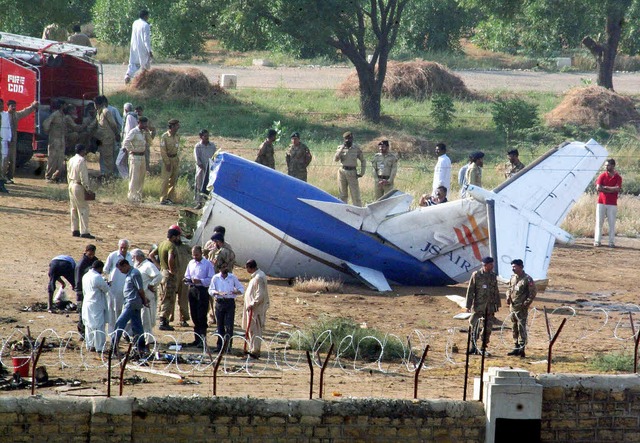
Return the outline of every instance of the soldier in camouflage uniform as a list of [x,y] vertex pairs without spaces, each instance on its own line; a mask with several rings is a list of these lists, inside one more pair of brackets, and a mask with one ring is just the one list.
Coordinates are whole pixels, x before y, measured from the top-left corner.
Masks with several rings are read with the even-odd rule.
[[298,132],[294,132],[291,136],[291,140],[292,142],[286,154],[286,159],[288,175],[299,179],[306,182],[307,180],[307,168],[313,158],[308,147],[304,144],[300,142],[300,136]]
[[[468,287],[466,297],[466,308],[469,313],[473,307],[473,314],[470,319],[470,326],[472,329],[472,345],[468,352],[470,354],[480,354],[477,345],[478,338],[482,338],[483,342],[483,349],[486,349],[490,341],[491,327],[501,303],[496,274],[492,272],[494,267],[494,259],[490,257],[486,257],[482,259],[482,268],[472,274]],[[487,330],[481,332],[484,323],[485,311],[487,316]]]
[[258,154],[255,161],[258,163],[268,167],[275,170],[275,163],[274,148],[273,144],[276,140],[277,136],[277,131],[273,129],[269,129],[267,133],[267,137],[264,142],[260,146]]
[[506,355],[525,357],[525,347],[527,340],[527,326],[528,310],[534,299],[537,293],[535,282],[529,275],[524,272],[523,265],[523,260],[516,259],[511,262],[513,274],[510,280],[506,300],[507,304],[510,308],[513,336],[515,342],[513,350]]
[[519,153],[517,149],[509,150],[507,154],[509,161],[506,165],[505,178],[508,179],[515,175],[520,171],[526,167],[519,159]]
[[378,143],[379,153],[375,154],[372,164],[373,168],[375,194],[375,198],[378,199],[395,188],[394,187],[394,181],[397,171],[397,166],[398,160],[395,154],[389,152],[389,140],[383,140]]

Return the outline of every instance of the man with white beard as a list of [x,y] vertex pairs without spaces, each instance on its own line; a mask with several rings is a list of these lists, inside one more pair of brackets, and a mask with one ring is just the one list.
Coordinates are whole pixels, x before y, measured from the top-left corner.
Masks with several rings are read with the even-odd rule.
[[[144,306],[141,311],[141,315],[144,333],[147,334],[152,334],[156,322],[157,314],[157,306],[156,287],[162,279],[162,275],[157,267],[151,261],[147,259],[143,251],[139,249],[134,249],[131,253],[133,260],[134,267],[141,273],[143,282],[143,288],[146,296],[149,301],[149,306]],[[147,337],[146,343],[149,344],[149,337]]]
[[108,309],[107,304],[109,287],[102,275],[104,264],[101,260],[96,260],[92,265],[90,270],[83,275],[82,282],[83,297],[82,310],[82,318],[85,328],[85,343],[88,350],[94,352],[103,352],[106,340],[105,325],[107,318]]
[[105,263],[104,272],[107,276],[107,280],[110,282],[110,286],[108,302],[108,309],[109,311],[107,321],[109,324],[109,333],[115,332],[115,323],[122,311],[124,300],[123,289],[126,276],[117,269],[116,265],[120,260],[125,259],[131,263],[132,259],[131,255],[128,251],[129,245],[129,241],[125,239],[120,239],[118,245],[118,250],[114,251],[110,253]]

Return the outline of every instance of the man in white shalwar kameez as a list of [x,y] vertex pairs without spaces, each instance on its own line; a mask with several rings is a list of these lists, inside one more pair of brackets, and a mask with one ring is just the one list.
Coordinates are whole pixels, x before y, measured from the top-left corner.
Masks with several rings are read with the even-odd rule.
[[[139,249],[134,249],[131,253],[133,260],[134,266],[141,274],[143,282],[143,288],[146,296],[149,301],[149,306],[144,306],[141,310],[141,316],[143,328],[145,334],[152,334],[156,322],[157,314],[157,305],[156,288],[162,279],[162,275],[158,269],[151,261],[147,259],[143,251]],[[146,343],[150,345],[150,336],[147,335]]]
[[139,17],[132,25],[132,32],[130,46],[130,55],[128,69],[125,78],[125,84],[128,84],[139,69],[146,70],[150,69],[151,60],[153,56],[151,46],[150,26],[148,22],[149,14],[148,10],[141,10]]
[[106,341],[105,326],[107,318],[108,307],[107,306],[109,287],[102,275],[104,264],[100,260],[96,260],[89,271],[85,273],[82,279],[83,300],[82,309],[82,318],[85,328],[85,343],[88,350],[103,353]]
[[129,241],[125,239],[121,239],[118,244],[118,250],[114,251],[110,253],[105,263],[104,269],[104,273],[108,275],[108,280],[110,284],[108,303],[108,316],[107,321],[109,324],[109,334],[115,331],[115,322],[122,312],[124,301],[124,297],[123,292],[126,275],[119,271],[116,266],[121,259],[125,259],[131,263],[132,259],[131,255],[128,251],[129,245]]
[[253,358],[259,358],[262,339],[262,334],[266,319],[266,313],[269,306],[269,298],[267,286],[267,279],[265,273],[257,268],[256,260],[249,260],[246,264],[246,271],[251,274],[251,278],[247,286],[244,297],[244,305],[242,321],[242,326],[246,333],[246,338],[249,343],[249,355]]

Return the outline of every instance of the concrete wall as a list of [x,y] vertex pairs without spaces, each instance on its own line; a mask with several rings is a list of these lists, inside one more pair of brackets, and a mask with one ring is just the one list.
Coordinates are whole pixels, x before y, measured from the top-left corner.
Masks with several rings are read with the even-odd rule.
[[[66,442],[186,442],[215,441],[264,442],[401,442],[485,442],[485,412],[482,403],[444,400],[406,401],[402,400],[342,399],[337,401],[307,400],[268,400],[245,398],[216,398],[182,397],[134,398],[12,397],[2,396],[0,400],[0,441],[27,442],[53,441]],[[537,376],[537,382],[543,385],[542,420],[542,442],[640,442],[640,377],[633,375],[544,375]]]
[[640,377],[636,375],[566,375],[545,374],[537,376],[537,382],[543,385],[542,422],[542,442],[640,442]]
[[484,442],[485,417],[483,406],[477,402],[447,401],[355,400],[326,401],[316,400],[266,400],[243,398],[189,398],[177,397],[155,398],[99,398],[85,399],[37,396],[28,398],[14,398],[0,397],[0,441],[27,442],[45,441],[74,442],[150,442],[169,441],[173,442],[226,441],[257,442],[386,442],[391,441],[414,442]]

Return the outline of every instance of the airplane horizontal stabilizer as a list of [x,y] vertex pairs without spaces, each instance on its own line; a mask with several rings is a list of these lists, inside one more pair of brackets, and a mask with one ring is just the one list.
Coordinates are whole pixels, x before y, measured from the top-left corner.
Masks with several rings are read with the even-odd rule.
[[382,272],[369,268],[364,267],[345,262],[344,264],[352,275],[353,276],[371,289],[383,292],[390,291],[392,290]]
[[361,229],[367,232],[375,233],[380,224],[386,217],[408,210],[412,200],[412,196],[397,191],[394,195],[384,199],[376,201],[364,207],[359,207],[341,203],[330,202],[299,198],[299,200],[335,218],[356,229]]

